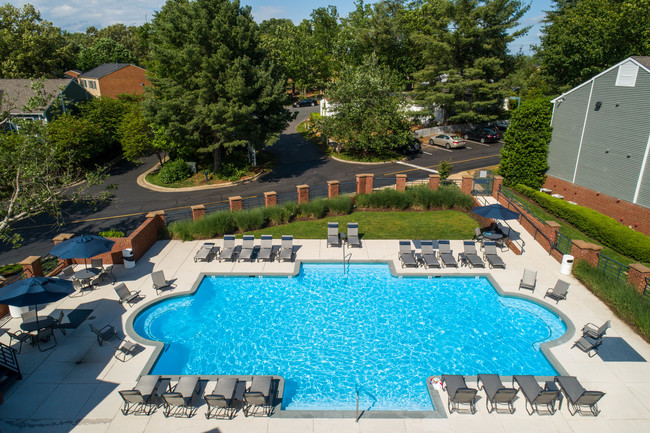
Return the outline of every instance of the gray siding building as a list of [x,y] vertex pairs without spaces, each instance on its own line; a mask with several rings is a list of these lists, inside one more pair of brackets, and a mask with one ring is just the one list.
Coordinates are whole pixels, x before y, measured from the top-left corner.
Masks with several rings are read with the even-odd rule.
[[650,208],[650,168],[648,164],[650,149],[650,57],[630,57],[553,100],[552,137],[549,147],[549,175],[610,196]]

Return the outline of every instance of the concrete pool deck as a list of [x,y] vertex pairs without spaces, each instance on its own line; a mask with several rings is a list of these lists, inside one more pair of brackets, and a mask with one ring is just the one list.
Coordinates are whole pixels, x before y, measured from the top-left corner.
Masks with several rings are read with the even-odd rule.
[[[282,274],[293,273],[294,263],[194,262],[193,257],[203,242],[159,241],[131,270],[117,265],[113,274],[131,290],[140,290],[147,297],[132,307],[119,305],[112,285],[105,284],[83,296],[70,297],[44,308],[43,315],[60,310],[93,310],[77,329],[68,329],[65,336],[55,329],[58,345],[52,350],[42,352],[26,343],[18,357],[24,377],[10,389],[0,407],[0,429],[3,433],[18,432],[221,432],[448,432],[516,432],[635,432],[647,430],[650,425],[650,364],[646,362],[605,362],[598,356],[591,358],[571,346],[578,336],[575,332],[567,341],[548,349],[568,373],[576,376],[587,389],[607,392],[598,405],[602,412],[598,417],[570,415],[565,401],[561,410],[552,416],[530,415],[525,412],[523,395],[515,402],[515,414],[487,414],[484,391],[478,392],[477,414],[447,414],[447,393],[441,393],[446,417],[438,419],[388,418],[361,418],[357,424],[353,418],[245,418],[241,412],[232,420],[205,420],[205,403],[192,419],[164,418],[160,409],[150,416],[124,415],[120,412],[122,401],[117,390],[132,388],[153,352],[153,347],[145,347],[125,364],[113,358],[114,349],[108,344],[99,346],[88,325],[92,324],[98,328],[111,323],[123,337],[127,317],[142,304],[156,298],[149,275],[154,270],[161,270],[177,287],[173,295],[191,288],[200,273]],[[585,323],[593,322],[599,325],[608,320],[613,321],[606,337],[620,337],[645,359],[650,359],[650,347],[573,277],[559,274],[560,265],[552,258],[516,223],[509,223],[525,240],[525,253],[519,257],[509,251],[500,253],[508,267],[504,270],[473,270],[466,267],[442,269],[402,269],[397,256],[398,240],[367,240],[360,249],[345,249],[352,261],[392,261],[396,270],[402,274],[441,275],[477,274],[489,272],[505,293],[522,293],[517,290],[524,267],[539,271],[536,292],[524,291],[543,305],[545,292],[560,278],[571,283],[567,300],[558,302],[557,308],[573,322],[578,334]],[[342,260],[342,248],[326,248],[325,240],[295,240],[297,260]],[[19,329],[20,319],[13,319],[1,327],[5,330]],[[462,241],[451,241],[455,257],[462,249]],[[2,341],[8,343],[9,337],[5,334]]]

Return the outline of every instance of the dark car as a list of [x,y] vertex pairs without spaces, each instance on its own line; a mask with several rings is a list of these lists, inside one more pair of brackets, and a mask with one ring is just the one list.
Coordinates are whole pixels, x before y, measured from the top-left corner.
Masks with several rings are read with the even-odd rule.
[[318,102],[315,100],[310,98],[306,98],[304,99],[294,103],[293,106],[295,108],[301,107],[314,106],[318,105]]
[[471,140],[478,141],[482,143],[495,142],[499,140],[499,133],[489,128],[477,128],[464,134],[464,138],[467,140]]

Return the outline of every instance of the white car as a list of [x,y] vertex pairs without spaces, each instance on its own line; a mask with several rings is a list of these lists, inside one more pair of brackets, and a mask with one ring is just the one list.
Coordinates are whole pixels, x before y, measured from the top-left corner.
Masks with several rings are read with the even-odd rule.
[[440,134],[436,136],[429,139],[429,145],[436,145],[443,146],[448,149],[453,148],[465,147],[466,142],[461,136],[455,135]]

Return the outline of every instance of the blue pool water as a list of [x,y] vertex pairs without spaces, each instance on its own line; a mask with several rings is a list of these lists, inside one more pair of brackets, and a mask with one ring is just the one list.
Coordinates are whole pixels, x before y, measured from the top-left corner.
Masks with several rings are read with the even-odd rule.
[[392,277],[386,264],[352,264],[344,278],[341,265],[305,264],[297,277],[205,277],[194,295],[169,299],[147,308],[135,320],[134,329],[145,338],[165,342],[165,349],[154,366],[152,374],[270,374],[284,376],[286,383],[283,405],[287,409],[355,409],[356,390],[360,389],[361,408],[375,410],[431,410],[432,406],[424,381],[430,375],[443,373],[473,375],[478,373],[555,375],[556,371],[539,350],[539,343],[559,338],[567,328],[555,314],[535,303],[499,296],[486,278],[462,278]]

